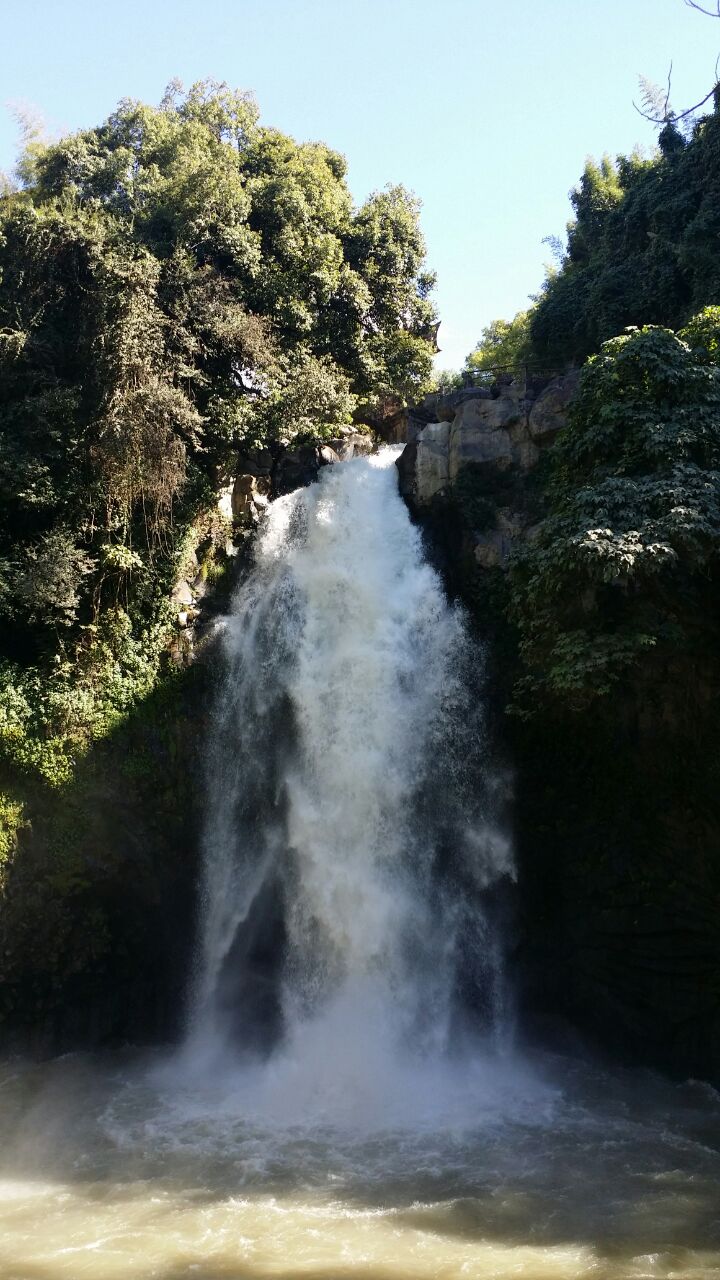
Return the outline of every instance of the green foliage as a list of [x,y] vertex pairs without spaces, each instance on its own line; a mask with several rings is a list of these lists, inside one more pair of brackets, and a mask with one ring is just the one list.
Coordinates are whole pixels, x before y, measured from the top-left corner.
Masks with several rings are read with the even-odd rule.
[[93,740],[107,734],[153,687],[159,671],[169,627],[169,615],[136,631],[128,614],[120,607],[104,609],[97,624],[86,628],[73,654],[58,659],[50,671],[6,661],[0,668],[0,762],[23,772],[32,771],[52,786],[62,786],[71,778],[75,761],[86,752]]
[[433,374],[429,388],[430,393],[440,393],[447,394],[462,388],[465,380],[462,372],[453,370],[439,370]]
[[68,626],[76,621],[82,580],[95,569],[95,562],[83,549],[76,547],[72,530],[57,526],[41,537],[38,542],[26,545],[21,563],[17,565],[9,615],[18,614],[31,623],[42,624],[52,621],[57,625]]
[[571,196],[576,218],[568,226],[567,250],[559,269],[550,274],[530,317],[532,359],[553,368],[580,362],[628,325],[660,324],[678,329],[697,311],[720,298],[720,260],[717,249],[720,232],[720,111],[697,121],[687,141],[670,120],[660,134],[658,154],[646,159],[640,153],[588,163],[579,184]]
[[10,795],[0,790],[0,878],[2,874],[3,867],[13,852],[16,844],[18,833],[24,824],[24,807],[21,801]]
[[700,363],[720,364],[720,306],[709,306],[691,319],[681,332],[680,336],[687,342],[692,349],[695,359]]
[[399,186],[378,192],[356,211],[346,184],[344,158],[321,143],[303,144],[260,124],[253,97],[207,80],[186,91],[174,81],[157,109],[126,99],[103,125],[48,144],[32,122],[26,128],[19,187],[4,186],[0,195],[0,610],[11,623],[0,639],[2,740],[6,757],[54,782],[66,777],[71,761],[148,687],[168,627],[162,607],[183,555],[186,537],[213,501],[213,486],[240,445],[282,446],[297,438],[320,440],[350,421],[358,403],[391,393],[407,397],[421,390],[431,369],[433,315],[416,199]]
[[720,367],[707,358],[717,318],[713,309],[695,318],[683,337],[663,328],[646,327],[607,342],[585,367],[569,425],[554,448],[549,488],[550,512],[534,542],[517,559],[512,570],[512,612],[521,632],[520,652],[527,672],[519,685],[517,709],[526,712],[548,698],[581,709],[627,679],[642,680],[671,697],[667,672],[690,661],[699,672],[715,660],[720,624],[714,600],[720,550]]
[[530,355],[529,340],[530,311],[521,311],[510,321],[499,319],[493,321],[482,330],[481,338],[467,358],[465,364],[465,373],[471,375],[476,382],[492,381],[493,370],[513,370],[527,363]]
[[0,613],[0,957],[0,1024],[45,1035],[48,1049],[75,1043],[83,1026],[92,1040],[172,1032],[171,1017],[158,1027],[156,1010],[176,1008],[178,975],[188,964],[184,939],[191,939],[202,770],[197,759],[197,727],[210,695],[204,664],[178,668],[169,661],[177,616],[168,602],[178,578],[222,582],[230,524],[217,508],[217,487],[233,474],[235,452],[258,446],[275,459],[288,443],[334,437],[362,402],[420,393],[432,366],[434,316],[415,199],[398,186],[373,195],[360,210],[352,206],[343,157],[322,144],[303,144],[261,125],[251,96],[208,81],[186,91],[173,82],[158,108],[124,100],[104,124],[49,144],[29,121],[16,184],[0,178]]

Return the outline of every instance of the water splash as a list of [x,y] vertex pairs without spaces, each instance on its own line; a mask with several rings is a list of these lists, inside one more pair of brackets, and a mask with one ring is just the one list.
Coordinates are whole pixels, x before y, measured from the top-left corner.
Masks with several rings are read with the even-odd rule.
[[482,657],[468,635],[461,610],[448,604],[439,578],[424,556],[421,538],[397,492],[394,449],[324,470],[319,483],[275,501],[258,540],[254,568],[237,593],[224,636],[227,670],[216,712],[210,760],[201,939],[192,996],[186,1058],[201,1066],[236,1059],[246,1049],[280,1044],[276,1062],[294,1063],[287,1084],[297,1090],[300,1063],[316,1090],[358,1089],[361,1077],[385,1081],[397,1060],[435,1061],[449,1050],[462,1006],[470,1004],[496,1039],[506,1022],[499,939],[485,908],[489,889],[512,874],[512,854],[493,817],[495,781],[488,768],[477,684]]

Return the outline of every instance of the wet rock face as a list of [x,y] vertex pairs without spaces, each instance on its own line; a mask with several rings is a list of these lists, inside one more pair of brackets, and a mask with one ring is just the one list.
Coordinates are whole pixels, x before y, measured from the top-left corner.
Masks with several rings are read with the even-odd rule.
[[371,453],[376,448],[374,439],[368,432],[349,427],[341,427],[336,437],[321,445],[311,444],[244,450],[237,455],[234,475],[227,486],[220,491],[220,506],[234,519],[244,524],[255,524],[264,510],[269,499],[283,495],[315,481],[322,467]]
[[[400,491],[418,515],[439,497],[453,495],[468,475],[484,473],[492,490],[494,477],[517,475],[520,479],[535,467],[543,450],[566,424],[568,410],[578,385],[579,371],[539,383],[522,378],[505,382],[494,388],[474,388],[426,397],[422,404],[406,412],[407,445],[397,463],[400,476]],[[500,499],[496,504],[493,528],[475,529],[473,553],[478,564],[487,568],[506,565],[515,540],[526,536],[534,526],[533,514],[523,511],[522,503],[507,507]]]
[[450,443],[451,422],[444,421],[429,424],[422,430],[417,443],[415,454],[416,483],[419,491],[428,498],[445,489],[449,483]]

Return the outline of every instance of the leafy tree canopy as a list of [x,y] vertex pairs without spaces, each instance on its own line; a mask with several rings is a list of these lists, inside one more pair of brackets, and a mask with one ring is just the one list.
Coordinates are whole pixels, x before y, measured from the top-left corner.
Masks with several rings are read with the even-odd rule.
[[399,185],[374,194],[356,210],[345,181],[345,158],[321,143],[301,144],[260,122],[253,97],[208,80],[186,91],[173,82],[158,108],[127,100],[102,124],[47,145],[29,129],[15,187],[6,183],[0,195],[0,608],[13,627],[4,629],[4,658],[43,671],[69,660],[73,671],[96,650],[99,671],[107,671],[107,650],[117,641],[117,663],[130,649],[124,624],[98,631],[107,610],[125,610],[131,635],[156,634],[189,524],[211,503],[212,488],[240,445],[262,443],[278,449],[299,435],[321,439],[349,420],[358,406],[388,392],[409,397],[421,391],[430,373],[433,345],[432,277],[425,272],[418,202]]
[[509,321],[498,319],[493,321],[482,330],[480,339],[465,361],[465,372],[474,376],[475,380],[482,380],[483,375],[491,379],[493,371],[504,370],[513,371],[527,362],[529,355],[529,333],[530,311],[520,311]]
[[527,672],[518,689],[517,709],[526,712],[550,700],[580,710],[623,682],[643,680],[647,688],[683,695],[683,678],[716,680],[720,621],[716,601],[720,537],[720,312],[712,307],[694,318],[682,333],[648,325],[607,342],[585,367],[569,424],[553,450],[549,488],[550,512],[535,539],[517,559],[512,572],[512,610],[521,634],[521,654]]
[[696,122],[688,139],[670,118],[660,132],[658,153],[646,159],[640,153],[587,163],[579,185],[571,194],[575,217],[568,227],[567,249],[559,269],[550,274],[529,320],[533,358],[551,367],[580,362],[628,325],[665,325],[678,330],[694,314],[720,297],[720,259],[717,249],[720,238],[720,98],[716,96],[716,111]]

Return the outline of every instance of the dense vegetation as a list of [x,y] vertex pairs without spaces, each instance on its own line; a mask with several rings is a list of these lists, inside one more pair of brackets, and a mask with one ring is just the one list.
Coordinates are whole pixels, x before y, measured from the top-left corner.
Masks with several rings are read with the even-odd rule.
[[[533,470],[470,467],[430,516],[445,552],[451,578],[488,640],[489,691],[497,738],[513,761],[516,779],[515,836],[519,868],[520,939],[516,962],[527,1023],[560,1017],[612,1050],[684,1073],[720,1077],[720,986],[718,904],[720,897],[720,739],[720,91],[715,91],[715,110],[684,133],[666,118],[656,154],[589,162],[575,192],[566,250],[555,244],[556,264],[529,310],[485,327],[461,374],[444,376],[445,387],[497,381],[498,365],[549,373],[581,366],[579,388],[564,428]],[[508,570],[479,568],[473,551],[480,533],[498,527],[499,511],[522,514],[527,533],[516,540]]]
[[[544,1038],[562,1017],[606,1049],[684,1074],[720,1077],[720,987],[718,903],[720,896],[720,739],[720,308],[711,305],[676,332],[663,326],[634,327],[608,341],[584,364],[568,422],[531,471],[488,463],[468,466],[449,492],[436,498],[428,516],[448,567],[450,584],[463,597],[487,643],[488,699],[496,742],[506,751],[515,775],[514,835],[518,864],[519,946],[514,960],[525,1026],[536,1026]],[[509,512],[519,514],[526,533],[517,535],[507,568],[480,566],[474,551]]]
[[629,325],[660,324],[677,330],[704,306],[717,302],[720,292],[720,91],[716,91],[714,112],[696,122],[689,140],[671,120],[662,128],[658,153],[646,158],[639,153],[587,164],[578,186],[571,194],[575,217],[568,226],[567,249],[557,271],[550,273],[529,321],[533,358],[550,366],[580,362]]
[[519,771],[518,841],[525,894],[527,999],[530,1010],[564,1011],[574,1023],[616,1050],[674,1070],[716,1078],[720,1072],[720,973],[718,946],[720,742],[720,307],[705,309],[680,332],[649,325],[610,340],[585,364],[568,425],[545,457],[543,484],[546,518],[511,567],[506,612],[515,627],[519,651],[509,659],[515,681],[511,735]]
[[216,499],[238,469],[238,456],[262,447],[280,467],[287,448],[320,442],[388,396],[415,397],[427,382],[434,348],[433,312],[416,200],[401,187],[389,187],[355,209],[345,180],[345,159],[321,143],[301,144],[260,122],[251,96],[208,81],[185,91],[173,84],[157,109],[125,100],[103,125],[48,144],[29,136],[16,181],[0,190],[0,738],[0,1022],[56,1045],[169,1031],[191,943],[201,782],[197,749],[211,692],[209,671],[172,663],[178,612],[169,599],[178,579],[210,579],[221,590],[231,528]]
[[[158,109],[125,101],[103,125],[48,145],[31,139],[19,165],[20,184],[0,197],[0,609],[5,620],[0,643],[0,745],[6,762],[62,784],[87,741],[104,732],[153,684],[168,640],[168,589],[198,545],[209,567],[227,532],[213,510],[214,492],[240,447],[261,443],[280,450],[293,439],[323,437],[384,394],[416,395],[431,369],[433,317],[416,201],[399,186],[375,194],[358,210],[351,205],[343,157],[320,143],[302,144],[260,123],[251,97],[208,81],[185,92],[173,84]],[[17,816],[17,804],[7,801],[7,817]]]
[[520,656],[525,672],[517,701],[530,712],[549,700],[580,710],[627,681],[641,682],[645,691],[692,714],[689,687],[706,695],[700,672],[717,683],[717,656],[720,651],[720,612],[717,607],[717,573],[720,551],[720,307],[707,308],[681,334],[657,326],[632,330],[606,343],[585,367],[568,426],[549,455],[544,485],[549,515],[513,566],[511,611],[520,629]]

